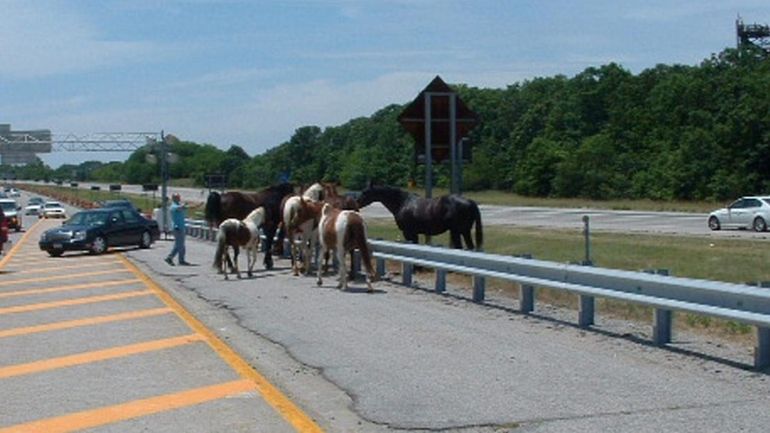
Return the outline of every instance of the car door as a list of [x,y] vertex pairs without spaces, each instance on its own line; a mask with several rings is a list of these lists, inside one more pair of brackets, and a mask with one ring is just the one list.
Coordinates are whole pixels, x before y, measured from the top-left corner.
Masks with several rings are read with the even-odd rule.
[[109,213],[106,233],[108,240],[110,246],[114,246],[125,245],[127,242],[128,236],[126,232],[126,225],[121,211],[116,209]]
[[140,217],[137,213],[130,209],[122,209],[121,211],[125,224],[126,240],[125,244],[139,244],[144,230],[140,220]]
[[745,199],[742,198],[737,200],[728,206],[728,218],[727,225],[734,227],[738,227],[742,224],[741,221],[745,219],[745,214],[746,210],[744,209],[745,203]]
[[754,216],[757,212],[761,206],[761,202],[757,199],[753,198],[749,198],[744,200],[743,212],[740,215],[739,225],[743,227],[751,227],[753,220]]

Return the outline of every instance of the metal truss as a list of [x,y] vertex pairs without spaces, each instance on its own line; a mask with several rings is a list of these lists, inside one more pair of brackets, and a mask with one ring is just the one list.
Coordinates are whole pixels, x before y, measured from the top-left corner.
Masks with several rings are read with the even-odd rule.
[[28,150],[34,152],[67,151],[93,152],[106,151],[134,151],[146,145],[152,145],[160,141],[162,132],[105,132],[103,133],[92,133],[80,135],[72,133],[64,134],[51,134],[46,137],[39,134],[21,133],[15,133],[10,137],[0,135],[0,147],[22,146],[16,150]]
[[103,133],[91,133],[83,135],[74,134],[56,135],[52,136],[53,151],[79,151],[83,152],[118,151],[134,151],[144,146],[158,143],[161,139],[162,132],[105,132]]

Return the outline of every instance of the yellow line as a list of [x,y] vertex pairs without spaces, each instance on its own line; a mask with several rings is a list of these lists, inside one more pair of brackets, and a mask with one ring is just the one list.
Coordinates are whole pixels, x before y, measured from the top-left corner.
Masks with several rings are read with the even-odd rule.
[[0,338],[27,335],[37,333],[46,332],[107,323],[155,316],[172,313],[172,309],[165,307],[152,309],[135,311],[105,316],[98,316],[89,318],[58,322],[25,327],[0,330]]
[[0,368],[0,379],[42,372],[123,357],[181,346],[196,342],[203,341],[203,336],[196,334],[182,336],[151,341],[116,347],[107,349],[48,359],[22,364],[8,366]]
[[5,314],[28,312],[61,307],[79,305],[125,299],[133,297],[150,295],[154,292],[148,290],[137,291],[121,293],[109,295],[105,295],[51,302],[35,304],[10,307],[0,308],[0,315]]
[[[35,273],[41,273],[52,272],[71,269],[87,268],[87,267],[91,268],[99,266],[103,266],[119,264],[119,261],[104,261],[106,262],[90,263],[92,262],[80,264],[67,266],[59,266],[44,268],[39,268],[27,270],[18,271],[14,272],[14,275],[26,274]],[[17,255],[16,258],[20,258]]]
[[250,379],[256,385],[257,389],[267,403],[280,413],[286,421],[290,423],[296,431],[303,433],[307,432],[320,433],[324,431],[306,414],[277,388],[245,361],[231,348],[220,339],[201,322],[185,309],[158,285],[121,254],[121,259],[130,270],[139,278],[143,280],[146,286],[150,289],[181,317],[194,331],[202,335],[210,346],[235,370],[243,377]]
[[11,250],[7,252],[5,256],[0,260],[0,269],[2,269],[5,265],[14,255],[21,247],[27,239],[33,233],[33,229],[40,225],[42,221],[38,221],[32,225],[15,244]]
[[0,429],[0,433],[68,433],[92,428],[175,409],[186,407],[255,390],[255,386],[253,382],[246,380],[239,380],[176,393],[163,395],[116,405],[104,407],[36,421]]
[[30,289],[18,291],[6,292],[0,292],[0,299],[10,297],[33,295],[83,289],[108,287],[120,285],[125,285],[142,282],[141,280],[134,278],[130,279],[100,282],[77,284],[52,287],[48,288]]
[[98,271],[83,273],[71,274],[56,276],[42,277],[14,280],[4,281],[0,282],[0,286],[15,284],[27,283],[36,282],[40,282],[64,279],[70,279],[89,276],[105,275],[107,274],[127,272],[127,270],[123,269],[117,269],[113,270]]

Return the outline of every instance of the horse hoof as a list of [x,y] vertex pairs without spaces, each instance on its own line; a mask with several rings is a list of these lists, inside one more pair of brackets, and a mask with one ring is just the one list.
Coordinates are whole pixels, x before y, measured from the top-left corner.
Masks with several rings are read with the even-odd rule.
[[320,279],[317,280],[317,285],[320,287],[322,284],[322,280]]

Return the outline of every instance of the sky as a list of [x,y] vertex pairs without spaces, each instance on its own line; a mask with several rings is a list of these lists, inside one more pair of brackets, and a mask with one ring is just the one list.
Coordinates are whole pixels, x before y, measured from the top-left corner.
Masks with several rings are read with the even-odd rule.
[[[235,143],[253,156],[289,140],[296,129],[312,124],[321,127],[340,125],[355,117],[369,116],[387,104],[410,102],[437,74],[449,83],[462,83],[475,87],[498,88],[537,77],[576,74],[588,67],[614,62],[635,73],[662,63],[694,65],[736,43],[734,22],[739,14],[746,23],[770,23],[770,0],[251,0],[0,0],[0,124],[9,122],[14,130],[50,129],[55,136],[92,133],[164,131],[185,140],[228,148]],[[124,161],[130,153],[58,151],[39,155],[51,167],[88,160]]]

